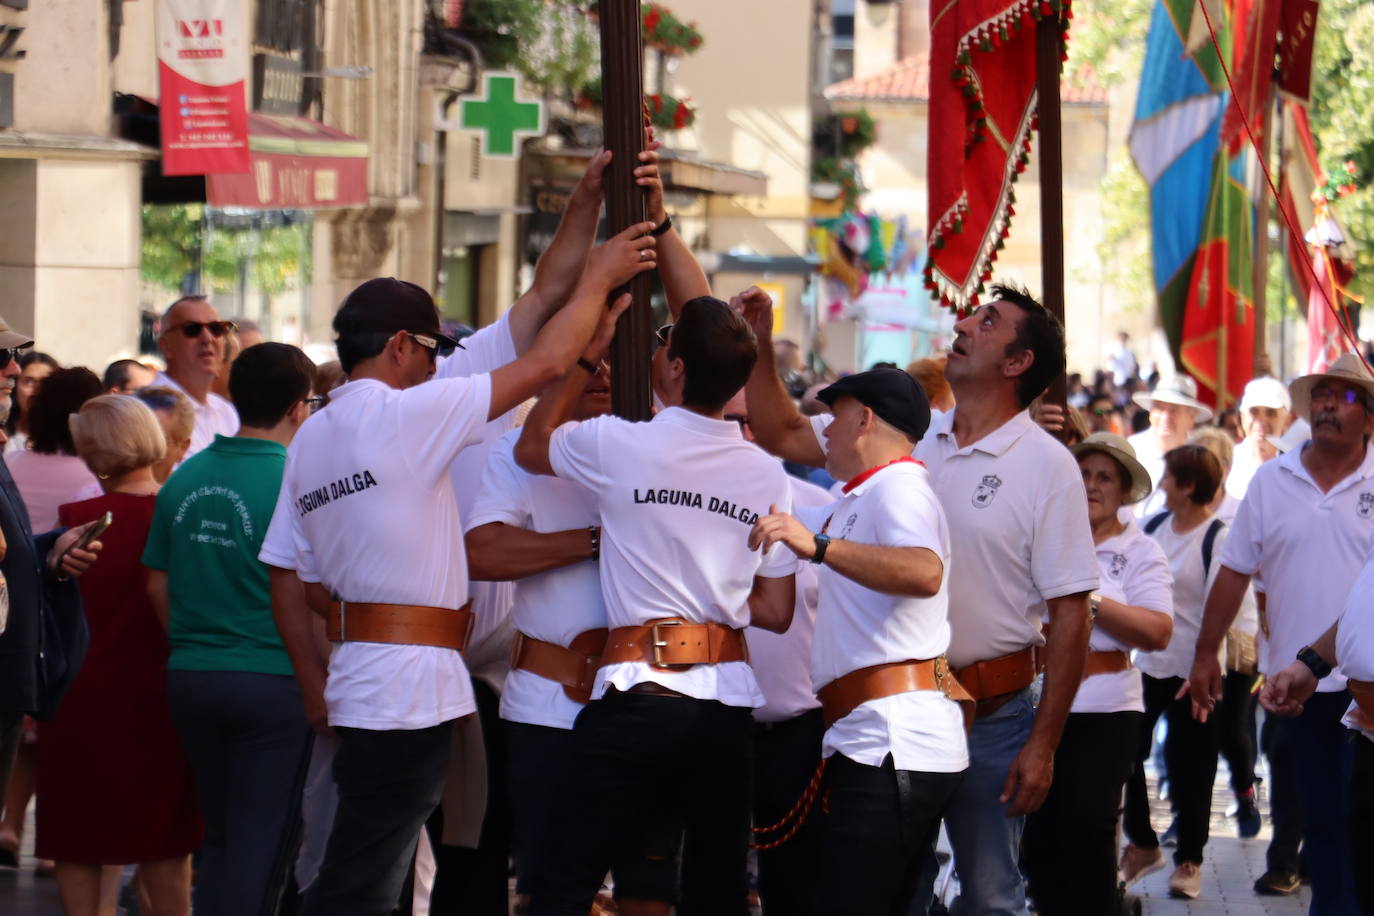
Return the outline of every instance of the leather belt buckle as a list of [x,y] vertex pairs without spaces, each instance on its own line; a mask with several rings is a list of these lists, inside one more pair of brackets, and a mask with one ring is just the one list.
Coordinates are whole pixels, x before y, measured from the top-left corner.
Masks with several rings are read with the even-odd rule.
[[685,624],[683,620],[669,619],[654,621],[650,626],[650,638],[653,662],[653,667],[669,670],[685,670],[693,667],[695,663],[668,663],[663,661],[663,650],[671,644],[660,636],[660,627],[679,627]]

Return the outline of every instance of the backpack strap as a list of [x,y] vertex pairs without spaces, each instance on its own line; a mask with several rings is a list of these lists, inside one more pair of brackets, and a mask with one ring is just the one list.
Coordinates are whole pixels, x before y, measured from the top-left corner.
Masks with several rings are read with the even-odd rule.
[[1153,534],[1171,515],[1171,511],[1165,510],[1148,519],[1143,526],[1144,533],[1149,534]]
[[1215,540],[1221,530],[1225,527],[1225,523],[1220,519],[1214,518],[1211,523],[1204,537],[1202,544],[1202,556],[1204,567],[1204,582],[1210,575],[1210,568]]

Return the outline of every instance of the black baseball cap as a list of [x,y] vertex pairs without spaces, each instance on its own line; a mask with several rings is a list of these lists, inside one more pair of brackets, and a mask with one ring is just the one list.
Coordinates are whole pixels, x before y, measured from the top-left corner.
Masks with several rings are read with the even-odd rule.
[[821,390],[815,397],[832,408],[839,396],[850,396],[872,410],[879,418],[918,441],[926,434],[930,420],[930,406],[926,394],[913,377],[903,370],[894,368],[879,368],[847,376]]
[[430,293],[416,284],[390,277],[369,279],[358,286],[346,297],[335,316],[333,326],[340,339],[365,334],[394,334],[401,331],[425,334],[437,340],[441,352],[447,353],[460,346],[459,342],[441,331],[439,313]]

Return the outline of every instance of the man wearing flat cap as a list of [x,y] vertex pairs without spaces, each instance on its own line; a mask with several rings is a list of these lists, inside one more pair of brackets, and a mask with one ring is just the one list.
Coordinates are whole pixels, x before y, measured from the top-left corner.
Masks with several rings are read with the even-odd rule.
[[887,368],[847,376],[817,395],[834,413],[825,430],[827,471],[843,484],[843,494],[812,530],[791,514],[773,513],[757,521],[750,544],[764,549],[780,541],[800,559],[819,565],[819,601],[812,651],[812,682],[821,700],[827,729],[823,741],[828,812],[821,821],[824,869],[814,890],[815,914],[896,912],[911,898],[947,807],[969,761],[960,700],[973,704],[950,675],[945,652],[950,642],[946,569],[950,561],[950,537],[944,513],[931,487],[929,473],[910,454],[929,426],[930,407],[920,386],[904,371]]
[[1197,399],[1197,383],[1189,376],[1180,374],[1162,379],[1152,392],[1139,392],[1131,396],[1135,404],[1149,411],[1150,428],[1128,438],[1137,458],[1150,474],[1153,490],[1147,498],[1135,504],[1133,510],[1137,518],[1144,519],[1162,510],[1164,497],[1159,485],[1164,473],[1164,455],[1172,449],[1186,443],[1194,427],[1211,419],[1214,411]]
[[1299,716],[1278,720],[1281,738],[1293,751],[1298,795],[1304,818],[1303,838],[1312,886],[1312,915],[1358,913],[1348,837],[1349,783],[1353,749],[1341,720],[1351,702],[1344,672],[1311,647],[1336,621],[1366,558],[1374,525],[1374,452],[1368,444],[1374,429],[1374,377],[1356,354],[1346,353],[1327,372],[1299,377],[1289,387],[1294,412],[1311,423],[1312,440],[1262,465],[1253,478],[1220,557],[1221,567],[1208,598],[1189,679],[1195,714],[1210,713],[1223,691],[1218,651],[1252,577],[1260,577],[1267,597],[1267,632],[1259,660],[1259,672],[1272,679],[1295,659],[1309,667],[1319,684]]

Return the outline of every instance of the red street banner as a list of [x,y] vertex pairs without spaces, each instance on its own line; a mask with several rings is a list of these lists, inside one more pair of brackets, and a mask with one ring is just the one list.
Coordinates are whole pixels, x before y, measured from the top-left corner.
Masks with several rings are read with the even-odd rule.
[[1278,87],[1294,99],[1305,104],[1310,100],[1314,44],[1319,12],[1318,0],[1284,0],[1280,25],[1282,40],[1279,45]]
[[156,37],[159,63],[162,170],[165,175],[198,175],[248,172],[249,165],[247,106],[245,94],[249,65],[249,49],[245,32],[247,22],[242,0],[157,0]]

